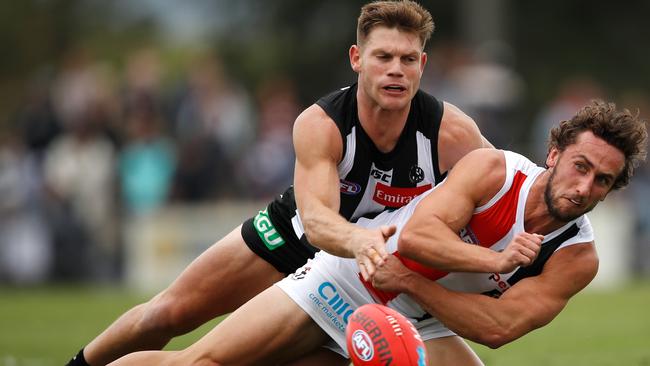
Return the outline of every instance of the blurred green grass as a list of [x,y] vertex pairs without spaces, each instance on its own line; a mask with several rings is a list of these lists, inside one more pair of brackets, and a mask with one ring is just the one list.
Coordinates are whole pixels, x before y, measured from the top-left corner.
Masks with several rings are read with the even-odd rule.
[[[650,366],[650,281],[633,282],[614,291],[587,291],[577,295],[563,312],[549,325],[497,350],[492,350],[477,344],[471,344],[487,365],[508,366],[512,365],[545,366],[573,365],[606,366]],[[138,302],[143,301],[147,298],[121,289],[107,288],[97,289],[73,287],[53,287],[22,289],[2,287],[0,291],[0,366],[37,366],[62,365],[86,343],[120,314]],[[167,349],[180,349],[191,343],[212,328],[218,319],[187,335],[174,340]]]

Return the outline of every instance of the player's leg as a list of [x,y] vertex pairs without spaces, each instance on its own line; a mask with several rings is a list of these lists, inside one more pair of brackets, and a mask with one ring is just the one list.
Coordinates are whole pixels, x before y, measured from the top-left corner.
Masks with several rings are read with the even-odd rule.
[[428,366],[454,366],[458,365],[471,366],[484,366],[481,360],[463,339],[457,336],[449,336],[447,337],[437,338],[428,340],[425,342],[428,358]]
[[165,290],[146,303],[137,306],[125,313],[87,346],[84,350],[84,357],[91,366],[103,365],[133,351],[160,349],[172,338],[190,331],[219,315],[229,313],[284,276],[271,265],[252,252],[244,242],[239,228],[237,228],[212,246],[191,263],[179,277]]
[[272,286],[241,307],[201,339],[183,351],[173,352],[155,351],[133,353],[114,362],[110,366],[147,365],[261,365],[284,364],[318,349],[323,344],[330,339],[326,334],[286,293],[276,286]]

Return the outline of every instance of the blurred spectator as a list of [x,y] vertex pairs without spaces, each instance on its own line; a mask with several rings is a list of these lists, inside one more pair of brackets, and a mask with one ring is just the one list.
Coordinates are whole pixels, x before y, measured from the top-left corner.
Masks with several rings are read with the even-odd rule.
[[259,122],[256,140],[248,149],[241,167],[245,180],[249,185],[249,196],[258,199],[267,199],[279,193],[293,182],[294,155],[291,130],[293,123],[301,111],[301,107],[298,102],[295,85],[290,79],[279,77],[267,81],[260,86],[257,93],[257,99],[259,107]]
[[119,250],[116,232],[115,201],[115,147],[106,136],[114,109],[112,91],[85,59],[73,54],[54,87],[54,107],[65,130],[47,149],[43,167],[45,183],[49,194],[49,219],[54,230],[56,251],[55,274],[63,278],[79,278],[111,279],[116,277]]
[[522,147],[515,145],[525,127],[518,119],[518,108],[524,92],[524,83],[513,67],[514,53],[508,44],[491,40],[471,51],[459,44],[448,43],[434,52],[433,64],[428,66],[427,75],[424,80],[423,88],[438,98],[449,102],[459,107],[475,120],[484,135],[498,148],[515,149]]
[[17,284],[32,284],[42,282],[48,278],[53,255],[50,239],[50,234],[42,216],[40,181],[37,164],[33,154],[29,152],[11,130],[0,133],[0,195],[2,199],[0,203],[0,279]]
[[532,135],[530,139],[532,146],[531,156],[537,163],[543,163],[546,157],[547,151],[548,134],[551,128],[560,122],[571,118],[577,111],[591,100],[595,98],[603,98],[603,91],[600,85],[596,81],[586,77],[575,77],[567,80],[561,84],[555,97],[546,105],[542,108],[537,117],[532,128]]
[[[634,237],[631,268],[633,273],[640,276],[650,276],[650,160],[638,168],[634,179],[624,193],[634,211],[635,217],[634,230],[633,239]],[[639,91],[631,91],[624,94],[621,99],[621,105],[629,109],[634,113],[639,112],[648,125],[650,118],[650,93]]]
[[119,160],[119,177],[123,203],[127,212],[139,215],[147,214],[159,208],[166,203],[171,187],[175,165],[175,154],[172,142],[163,136],[160,129],[161,125],[161,113],[152,96],[143,93],[137,96],[133,95],[127,106],[125,120],[127,131],[127,141],[121,153]]
[[56,116],[64,129],[75,128],[80,119],[86,118],[88,114],[92,113],[93,123],[98,130],[116,142],[117,138],[117,131],[118,127],[114,126],[119,105],[113,80],[115,79],[112,69],[106,62],[98,62],[93,60],[84,48],[78,47],[70,50],[65,58],[59,74],[55,78],[51,91],[53,107]]
[[126,89],[125,93],[128,100],[133,95],[149,95],[158,100],[161,87],[162,69],[161,61],[157,50],[153,48],[142,48],[127,56],[125,75]]
[[240,85],[225,75],[220,60],[215,57],[204,56],[195,61],[188,73],[188,87],[180,102],[174,123],[175,133],[179,143],[179,160],[175,186],[175,198],[188,201],[197,201],[232,194],[236,188],[230,179],[222,179],[233,175],[233,166],[252,138],[251,107],[248,95]]
[[428,60],[423,75],[421,83],[421,88],[427,92],[435,96],[437,99],[447,101],[453,104],[457,104],[459,100],[462,100],[461,92],[458,85],[452,82],[451,77],[455,70],[471,63],[471,53],[468,49],[457,42],[449,41],[437,43],[428,54]]
[[16,117],[17,124],[20,129],[23,141],[28,149],[36,154],[36,158],[40,162],[45,150],[52,141],[61,131],[61,127],[59,122],[54,113],[51,100],[50,87],[50,81],[45,72],[41,71],[31,81],[27,88],[27,95]]

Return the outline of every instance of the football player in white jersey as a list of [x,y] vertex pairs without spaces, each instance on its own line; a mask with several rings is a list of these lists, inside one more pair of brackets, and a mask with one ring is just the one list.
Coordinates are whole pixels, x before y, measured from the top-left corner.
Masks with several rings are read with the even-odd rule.
[[[445,182],[403,208],[377,216],[375,224],[387,224],[400,235],[388,243],[388,251],[395,250],[369,279],[372,283],[364,286],[354,259],[336,257],[322,251],[305,267],[249,301],[198,342],[182,351],[134,353],[117,361],[112,365],[164,364],[169,365],[284,364],[325,344],[340,352],[345,352],[345,343],[340,334],[352,309],[364,302],[381,301],[412,318],[420,309],[435,318],[412,319],[426,341],[429,365],[483,365],[461,338],[466,338],[496,348],[550,322],[564,307],[569,299],[588,284],[596,274],[598,262],[589,223],[584,214],[590,211],[612,191],[627,185],[636,167],[646,156],[647,134],[645,122],[626,111],[617,111],[614,104],[594,101],[552,130],[546,169],[536,167],[528,160],[513,153],[494,150],[476,150],[460,160]],[[486,295],[483,290],[492,288],[502,293],[497,299]],[[474,245],[466,243],[458,234],[470,232]],[[517,279],[510,283],[500,283],[499,273]],[[464,289],[475,293],[456,291],[469,281],[478,284],[474,289],[469,285]],[[444,282],[461,271],[459,280]],[[486,229],[492,224],[497,235]],[[484,285],[491,276],[494,284]]]

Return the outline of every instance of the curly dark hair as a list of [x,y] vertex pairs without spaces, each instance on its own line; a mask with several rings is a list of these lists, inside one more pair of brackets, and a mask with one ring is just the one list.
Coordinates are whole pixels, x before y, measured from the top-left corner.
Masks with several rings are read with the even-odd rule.
[[612,189],[618,189],[627,186],[636,169],[641,162],[645,161],[647,153],[647,135],[646,122],[639,117],[639,112],[632,114],[628,109],[617,110],[615,104],[597,100],[593,100],[581,109],[569,120],[563,121],[550,131],[549,144],[549,150],[556,147],[560,152],[575,142],[578,135],[585,131],[589,131],[623,153],[625,157],[625,165],[621,173],[616,179]]
[[431,14],[419,4],[413,1],[407,0],[399,1],[374,1],[363,6],[358,20],[357,31],[357,43],[362,46],[371,31],[376,27],[383,26],[417,34],[422,44],[422,50],[434,30],[434,25]]

